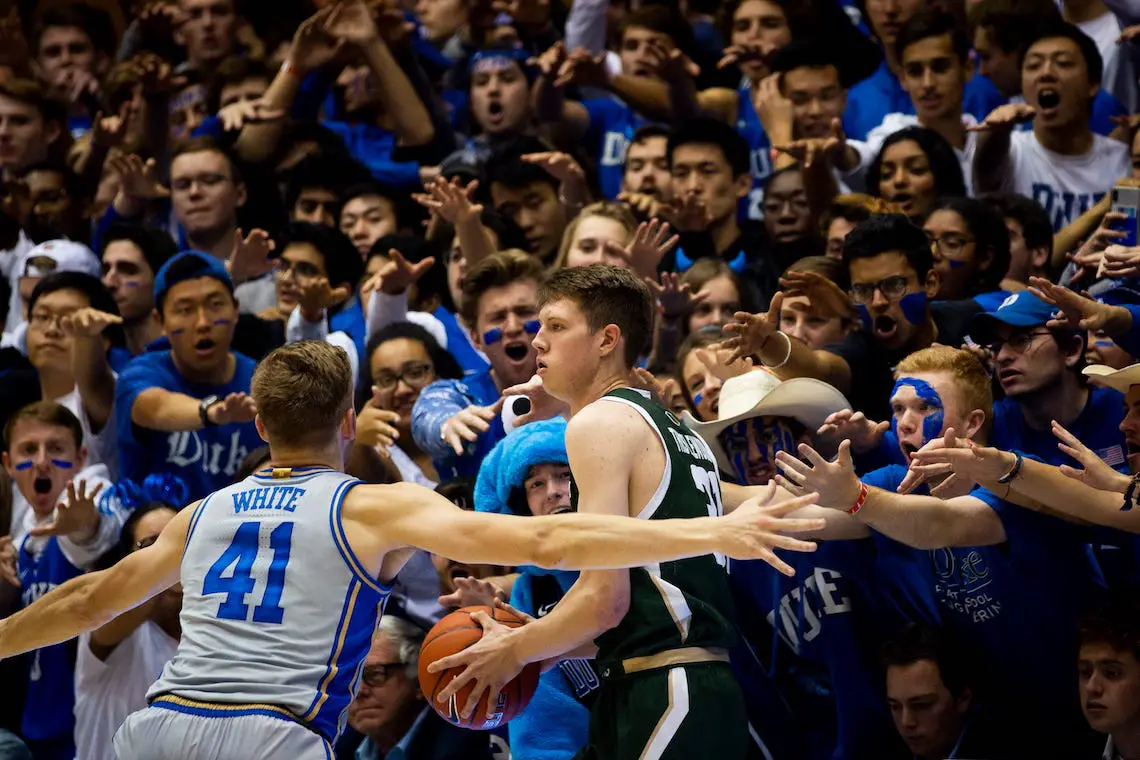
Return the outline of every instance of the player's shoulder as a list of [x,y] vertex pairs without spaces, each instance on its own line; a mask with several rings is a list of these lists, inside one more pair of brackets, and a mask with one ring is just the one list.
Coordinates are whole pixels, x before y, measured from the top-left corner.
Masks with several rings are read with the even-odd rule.
[[378,484],[358,483],[348,490],[342,503],[342,518],[358,519],[370,523],[383,519],[393,512],[397,512],[410,504],[423,500],[423,494],[431,490],[418,484],[407,482],[398,482],[389,484]]
[[621,444],[627,444],[650,433],[649,426],[641,411],[631,402],[614,397],[604,397],[586,406],[573,416],[567,425],[566,438],[568,446],[577,441],[603,442],[616,447]]

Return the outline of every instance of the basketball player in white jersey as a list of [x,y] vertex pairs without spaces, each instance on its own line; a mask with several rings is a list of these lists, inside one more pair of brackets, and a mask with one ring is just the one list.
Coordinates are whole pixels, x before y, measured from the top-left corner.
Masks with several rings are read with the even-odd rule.
[[315,760],[332,757],[332,744],[343,729],[348,706],[359,685],[362,664],[393,578],[417,547],[466,563],[576,568],[618,568],[720,552],[739,558],[771,557],[771,549],[812,550],[813,546],[780,533],[819,529],[821,521],[783,517],[808,501],[805,497],[762,508],[758,499],[729,517],[652,521],[613,516],[577,514],[523,518],[462,511],[426,488],[409,484],[366,486],[342,473],[342,443],[354,434],[349,361],[343,351],[323,342],[299,342],[274,351],[259,364],[252,382],[259,432],[271,446],[271,464],[246,480],[215,493],[181,511],[152,546],[131,554],[111,569],[75,578],[0,624],[0,658],[55,643],[97,627],[181,581],[183,589],[182,637],[177,654],[148,693],[149,707],[128,717],[114,739],[119,760]]

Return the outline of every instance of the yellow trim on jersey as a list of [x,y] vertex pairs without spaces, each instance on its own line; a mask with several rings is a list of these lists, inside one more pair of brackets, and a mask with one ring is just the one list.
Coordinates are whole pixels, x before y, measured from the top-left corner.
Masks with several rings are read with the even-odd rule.
[[337,661],[341,653],[354,611],[355,606],[361,587],[361,583],[354,583],[347,604],[347,609],[343,618],[342,626],[338,632],[336,643],[327,672],[318,687],[319,696],[312,708],[302,717],[302,721],[310,721],[318,715],[324,703],[328,698],[327,690],[328,686],[336,675],[338,671]]
[[302,723],[300,719],[291,711],[276,705],[257,703],[226,703],[204,702],[170,694],[157,697],[150,703],[168,703],[191,708],[207,709],[221,712],[255,710],[265,710],[277,713],[295,722]]
[[688,647],[668,650],[653,655],[629,658],[620,662],[625,675],[659,668],[690,664],[710,662],[718,662],[729,663],[729,656],[727,650],[717,648]]

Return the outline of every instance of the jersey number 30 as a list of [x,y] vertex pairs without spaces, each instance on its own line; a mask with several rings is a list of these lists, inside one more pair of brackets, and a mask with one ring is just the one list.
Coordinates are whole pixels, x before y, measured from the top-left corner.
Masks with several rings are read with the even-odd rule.
[[[202,595],[227,594],[218,609],[217,618],[229,620],[249,620],[249,610],[245,597],[254,591],[257,584],[251,573],[259,552],[261,523],[250,521],[241,524],[230,545],[206,573],[202,590]],[[258,623],[281,624],[285,610],[279,605],[284,587],[286,570],[290,555],[293,522],[284,522],[270,533],[270,548],[273,554],[266,576],[265,590],[260,604],[253,609],[252,621]],[[232,565],[234,569],[229,576],[224,575]]]

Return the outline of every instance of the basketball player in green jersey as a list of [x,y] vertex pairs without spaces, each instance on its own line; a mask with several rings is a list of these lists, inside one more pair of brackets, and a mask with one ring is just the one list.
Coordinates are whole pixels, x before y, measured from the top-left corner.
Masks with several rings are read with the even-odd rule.
[[[442,703],[472,678],[478,682],[464,711],[470,715],[484,689],[490,689],[492,706],[499,689],[527,663],[593,656],[603,682],[591,714],[588,745],[577,756],[583,760],[736,759],[746,755],[749,740],[742,694],[728,664],[727,649],[732,643],[734,614],[722,556],[706,556],[618,571],[585,571],[551,613],[513,631],[477,615],[486,632],[478,643],[431,666],[433,671],[463,665],[468,667],[437,696]],[[645,284],[627,270],[601,264],[557,271],[545,285],[540,310],[541,328],[534,340],[544,392],[568,404],[571,415],[565,443],[576,488],[575,505],[579,510],[651,519],[704,517],[724,512],[716,460],[706,444],[647,393],[628,387],[629,374],[650,336],[653,303]],[[725,492],[733,507],[745,498],[746,490],[734,488]],[[782,548],[804,550],[812,547],[786,536]],[[766,560],[790,575],[792,569],[773,555]]]

